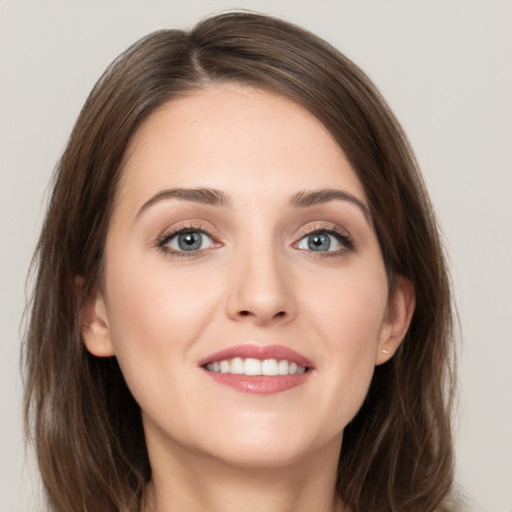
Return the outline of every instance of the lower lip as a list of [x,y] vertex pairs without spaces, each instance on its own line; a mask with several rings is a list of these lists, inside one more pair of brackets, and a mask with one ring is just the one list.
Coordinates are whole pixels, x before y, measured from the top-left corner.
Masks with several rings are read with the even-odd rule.
[[204,369],[209,376],[217,382],[241,392],[257,394],[274,394],[286,391],[301,385],[309,378],[311,371],[307,371],[301,374],[270,376],[252,376],[213,372]]

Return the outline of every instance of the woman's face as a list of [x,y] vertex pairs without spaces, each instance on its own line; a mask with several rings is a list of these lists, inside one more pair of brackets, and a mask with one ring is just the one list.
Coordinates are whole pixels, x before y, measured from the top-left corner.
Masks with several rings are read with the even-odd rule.
[[165,104],[144,122],[129,145],[106,243],[104,284],[100,293],[88,306],[84,336],[89,351],[99,356],[116,355],[128,385],[140,405],[149,446],[203,455],[242,465],[283,465],[328,446],[334,455],[341,444],[343,429],[358,411],[367,392],[375,366],[390,357],[403,336],[407,316],[400,291],[389,300],[386,272],[362,187],[345,156],[321,123],[308,112],[281,96],[242,86],[230,84],[207,87]]

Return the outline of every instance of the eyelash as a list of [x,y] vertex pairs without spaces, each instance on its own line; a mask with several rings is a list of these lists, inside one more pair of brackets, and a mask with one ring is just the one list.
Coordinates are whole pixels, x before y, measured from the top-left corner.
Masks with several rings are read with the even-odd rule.
[[167,256],[173,258],[178,258],[183,259],[193,257],[197,257],[204,253],[208,249],[201,249],[193,251],[181,251],[165,247],[172,239],[182,234],[193,233],[198,232],[206,235],[212,239],[214,245],[219,245],[215,238],[206,231],[203,226],[190,224],[190,225],[166,232],[159,237],[158,238],[155,246]]
[[347,232],[342,230],[331,224],[326,225],[314,225],[313,228],[304,229],[301,234],[299,241],[294,243],[295,245],[305,238],[317,234],[325,234],[333,236],[343,247],[342,249],[335,251],[315,251],[303,249],[310,257],[318,257],[322,258],[341,257],[345,256],[349,253],[353,252],[356,248],[355,242]]
[[[343,249],[334,251],[316,251],[304,249],[298,249],[305,252],[311,257],[327,258],[345,256],[349,253],[355,251],[355,244],[352,238],[345,232],[330,224],[328,225],[316,225],[311,229],[304,229],[301,233],[299,240],[292,245],[294,247],[305,238],[317,234],[325,234],[333,236],[343,247]],[[212,239],[212,247],[221,245],[203,226],[191,224],[165,233],[158,237],[155,247],[169,257],[173,258],[177,257],[183,259],[193,257],[198,257],[205,253],[209,248],[190,251],[184,251],[172,249],[166,246],[174,238],[182,234],[198,232],[203,234]]]

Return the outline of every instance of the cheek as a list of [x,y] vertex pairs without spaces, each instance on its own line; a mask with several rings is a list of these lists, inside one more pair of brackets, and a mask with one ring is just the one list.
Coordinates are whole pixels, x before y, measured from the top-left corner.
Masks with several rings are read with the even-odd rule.
[[[143,257],[113,259],[116,263],[108,271],[107,294],[110,306],[109,317],[113,319],[114,327],[119,328],[136,343],[153,342],[157,343],[160,339],[167,339],[178,330],[186,338],[187,333],[194,331],[201,318],[200,312],[205,310],[205,305],[211,302],[211,289],[201,274],[193,272],[172,272],[172,266],[162,257],[155,263]],[[117,336],[119,343],[124,343],[122,336]]]
[[308,314],[317,344],[323,344],[325,351],[321,352],[318,371],[324,377],[328,387],[320,399],[323,407],[327,409],[336,403],[337,424],[344,426],[355,416],[365,398],[373,375],[382,325],[387,306],[387,281],[384,269],[378,263],[374,266],[368,266],[369,270],[364,272],[344,273],[325,281],[324,291],[311,297],[308,308],[304,307]]
[[124,260],[118,259],[119,264],[113,265],[108,274],[107,290],[109,326],[116,354],[128,384],[136,396],[145,390],[153,387],[169,389],[168,382],[159,382],[159,376],[163,375],[167,378],[177,375],[177,368],[193,367],[196,363],[188,358],[190,348],[197,339],[212,316],[213,305],[218,303],[218,298],[211,287],[204,286],[205,282],[202,276],[191,273],[175,273],[169,271],[169,267],[167,260],[155,265],[149,265],[142,259],[133,258]]
[[356,271],[342,271],[324,278],[324,287],[317,287],[317,293],[310,299],[308,308],[311,312],[312,317],[317,319],[316,326],[332,350],[346,356],[364,353],[368,348],[375,349],[377,344],[387,307],[388,291],[386,274],[382,264],[378,260],[374,263],[366,265]]

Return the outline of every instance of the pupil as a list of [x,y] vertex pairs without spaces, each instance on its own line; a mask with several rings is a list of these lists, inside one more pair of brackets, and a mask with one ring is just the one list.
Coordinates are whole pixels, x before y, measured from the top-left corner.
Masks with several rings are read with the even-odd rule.
[[309,237],[308,241],[308,245],[311,250],[320,251],[327,251],[330,246],[330,239],[328,235],[322,234],[314,234]]
[[197,232],[192,232],[190,233],[184,233],[179,235],[178,240],[178,244],[181,250],[187,251],[191,251],[200,249],[202,241],[201,238],[201,234]]

